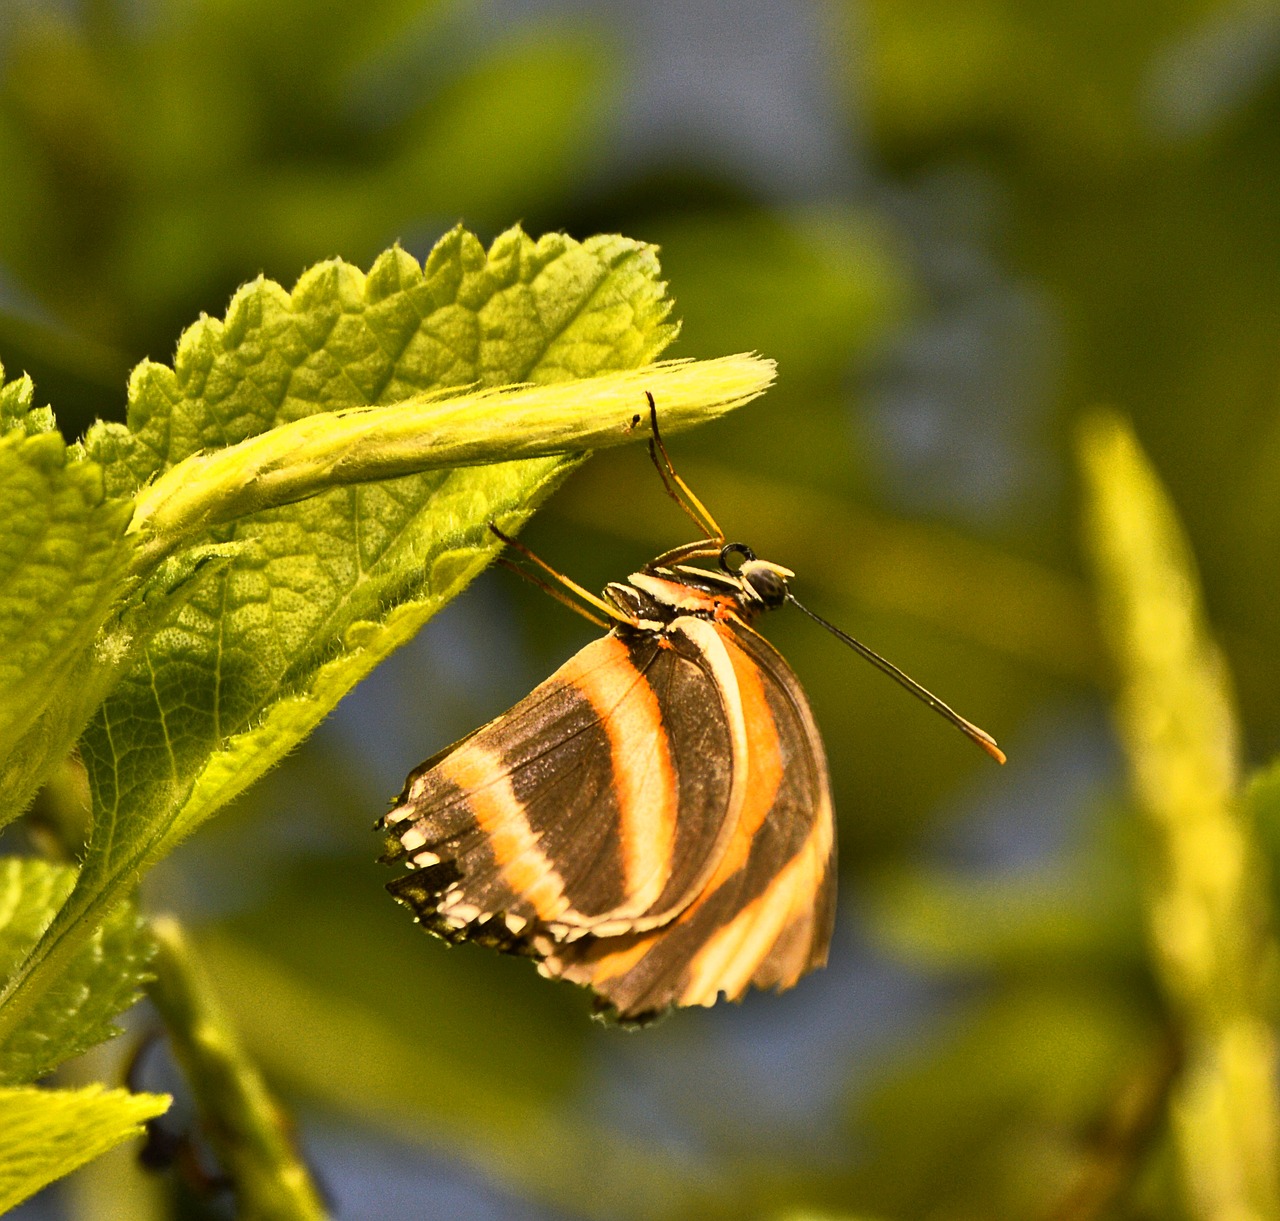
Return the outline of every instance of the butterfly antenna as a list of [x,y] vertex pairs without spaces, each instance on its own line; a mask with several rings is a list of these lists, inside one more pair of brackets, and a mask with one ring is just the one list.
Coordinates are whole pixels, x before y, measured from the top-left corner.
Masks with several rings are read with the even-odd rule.
[[666,492],[694,522],[701,531],[719,544],[724,543],[725,535],[714,518],[675,470],[659,431],[656,406],[652,393],[646,391],[651,427],[649,446],[650,457],[662,480]]
[[1006,763],[1006,756],[992,736],[963,717],[896,666],[865,645],[806,607],[788,591],[787,600],[797,607],[806,615],[838,638],[957,728],[1000,764]]

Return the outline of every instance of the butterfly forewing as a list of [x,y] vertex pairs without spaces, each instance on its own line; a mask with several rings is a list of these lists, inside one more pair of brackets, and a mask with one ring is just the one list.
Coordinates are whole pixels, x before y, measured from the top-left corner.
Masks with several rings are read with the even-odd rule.
[[406,858],[418,870],[390,885],[429,928],[451,939],[473,937],[510,950],[536,952],[544,944],[663,926],[694,900],[725,850],[739,781],[734,774],[731,734],[715,673],[697,648],[679,648],[654,633],[608,636],[589,645],[512,710],[410,775],[399,803],[385,819],[392,836],[390,859]]

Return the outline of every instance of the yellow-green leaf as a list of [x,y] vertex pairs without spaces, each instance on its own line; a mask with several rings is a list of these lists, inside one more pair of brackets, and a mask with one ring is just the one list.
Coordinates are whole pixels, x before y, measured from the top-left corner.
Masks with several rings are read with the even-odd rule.
[[[37,1079],[64,1061],[119,1033],[112,1020],[136,1000],[147,978],[152,946],[131,902],[119,905],[69,959],[64,971],[15,1028],[0,1054],[0,1083],[24,1083]],[[34,859],[0,857],[0,980],[9,978],[37,942],[74,886],[76,871],[73,867]]]
[[34,1087],[0,1089],[0,1212],[6,1211],[50,1183],[133,1136],[141,1134],[143,1122],[164,1113],[170,1104],[169,1096],[140,1094],[93,1085],[73,1090],[46,1090]]

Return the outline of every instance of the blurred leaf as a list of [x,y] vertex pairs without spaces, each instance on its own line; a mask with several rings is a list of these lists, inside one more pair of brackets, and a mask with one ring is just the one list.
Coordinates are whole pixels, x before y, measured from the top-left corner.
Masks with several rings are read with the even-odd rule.
[[[1183,0],[1117,9],[1098,0],[1066,7],[1045,2],[910,0],[906,3],[847,4],[851,102],[869,104],[877,152],[912,199],[924,257],[936,268],[935,313],[952,312],[957,294],[970,293],[969,314],[994,290],[1037,293],[1045,307],[1035,334],[1055,355],[1019,408],[1040,403],[1041,488],[1053,495],[1068,475],[1058,464],[1068,420],[1082,402],[1103,398],[1125,403],[1179,505],[1204,573],[1206,595],[1236,673],[1248,749],[1265,759],[1280,747],[1280,601],[1271,596],[1270,563],[1280,531],[1275,361],[1276,318],[1280,316],[1280,230],[1273,222],[1280,200],[1276,163],[1280,18],[1274,5],[1226,0]],[[1024,525],[1059,536],[1069,514],[1061,511]],[[999,348],[1026,340],[1005,335],[983,365],[1008,360]]]
[[[1149,151],[1158,118],[1141,103],[1158,100],[1149,93],[1152,70],[1161,54],[1216,12],[1232,7],[1209,0],[1175,0],[1120,11],[1090,4],[1067,9],[1044,0],[1012,6],[1000,0],[970,0],[958,5],[939,0],[875,0],[859,9],[870,30],[868,39],[871,112],[881,138],[899,146],[936,147],[1002,139],[1016,141],[1019,156],[1030,159],[1038,171],[1060,177],[1078,171],[1079,165],[1110,167]],[[1102,38],[1097,22],[1104,12],[1112,17]]]
[[0,1211],[7,1210],[48,1184],[125,1140],[142,1133],[142,1122],[166,1112],[171,1099],[162,1095],[136,1095],[92,1085],[81,1089],[52,1091],[35,1088],[0,1088]]
[[[602,50],[583,38],[543,36],[511,48],[503,48],[445,87],[399,125],[393,143],[382,137],[382,158],[298,159],[281,165],[269,163],[209,184],[209,191],[148,198],[135,227],[124,235],[129,294],[141,300],[179,300],[190,292],[192,269],[186,252],[204,235],[213,235],[216,245],[200,254],[203,262],[229,267],[259,264],[268,250],[273,266],[303,265],[320,252],[338,249],[360,258],[393,236],[410,236],[435,223],[463,216],[471,227],[496,229],[512,216],[526,214],[565,183],[593,145],[593,129],[601,123],[597,95],[603,78]],[[249,229],[224,225],[226,214],[253,214],[256,223]],[[155,258],[157,239],[167,247]]]
[[[442,1033],[412,1019],[391,1020],[335,991],[319,990],[273,962],[226,938],[201,941],[216,980],[253,1054],[275,1078],[397,1138],[452,1152],[528,1195],[590,1218],[660,1218],[696,1198],[715,1198],[719,1186],[705,1167],[661,1154],[572,1113],[543,1094],[530,1092],[525,1075],[472,1069],[461,1072]],[[515,1032],[527,1056],[540,1056],[537,1026]]]
[[[95,394],[117,396],[119,387],[127,380],[130,362],[123,353],[35,317],[0,308],[0,350],[12,367],[39,370],[42,393],[52,401],[72,400],[90,390]],[[80,431],[78,426],[63,431],[67,435]]]
[[1280,759],[1252,775],[1245,789],[1245,816],[1256,831],[1268,861],[1272,896],[1271,905],[1273,911],[1280,911]]
[[[384,893],[389,870],[373,858],[367,792],[358,815],[344,805],[337,828],[327,829],[327,840],[356,824],[355,846],[340,855],[285,855],[260,883],[264,896],[224,927],[226,938],[275,964],[283,974],[377,1016],[393,1030],[429,1041],[440,1081],[463,1108],[465,1098],[512,1098],[516,1110],[561,1105],[583,1086],[582,1057],[600,1032],[587,1018],[589,1008],[583,995],[572,986],[554,987],[539,978],[530,963],[472,948],[455,952],[427,938]],[[220,978],[219,989],[229,1004],[252,1003],[252,995],[236,984],[231,995]],[[273,1038],[288,1041],[298,1034],[280,1026]],[[265,1023],[254,1019],[260,1045],[266,1037]],[[324,781],[300,776],[294,783],[310,786]],[[270,1060],[286,1053],[274,1050],[263,1054]],[[377,1106],[376,1091],[366,1096],[370,1106]],[[266,784],[280,787],[274,775]],[[222,940],[211,940],[214,953]]]
[[175,1193],[168,1175],[159,1175],[141,1165],[137,1149],[126,1143],[105,1152],[72,1173],[57,1191],[66,1221],[101,1221],[105,1218],[127,1217],[129,1221],[174,1221]]
[[[1029,874],[957,877],[917,866],[881,875],[868,889],[877,941],[931,971],[965,972],[942,982],[954,992],[981,987],[986,998],[972,1009],[964,1002],[958,1034],[948,1024],[926,1044],[923,1062],[908,1061],[871,1096],[865,1120],[884,1144],[860,1180],[880,1206],[915,1216],[922,1207],[947,1220],[1032,1216],[1071,1221],[1108,1215],[1118,1199],[1129,1197],[1149,1160],[1153,1140],[1162,1127],[1176,1056],[1161,1021],[1144,968],[1142,911],[1132,870],[1135,847],[1110,810],[1092,821],[1090,838],[1064,860]],[[925,1173],[912,1187],[888,1185],[889,1168],[908,1162]],[[931,1118],[913,1130],[909,1118],[913,1107]],[[1162,1209],[1167,1207],[1168,1184],[1152,1186]]]
[[495,224],[539,206],[571,178],[600,140],[612,102],[611,62],[599,42],[579,34],[544,29],[511,45],[499,46],[488,59],[454,81],[412,118],[402,134],[403,152],[387,169],[383,185],[393,197],[413,200],[420,215],[451,216],[461,211],[478,222]]
[[1150,834],[1146,876],[1149,929],[1158,970],[1185,1039],[1187,1065],[1173,1109],[1191,1208],[1206,1219],[1231,1214],[1280,1217],[1280,1106],[1276,1036],[1266,1013],[1266,984],[1278,956],[1264,902],[1261,851],[1240,811],[1235,715],[1225,667],[1203,619],[1194,564],[1173,508],[1131,431],[1113,415],[1090,417],[1081,433],[1081,459],[1087,486],[1090,539],[1122,684],[1117,713],[1135,788]]
[[[54,985],[40,999],[10,1037],[0,1061],[0,1083],[23,1083],[39,1078],[64,1061],[121,1032],[111,1020],[134,1003],[150,974],[151,942],[132,904],[120,905],[78,950]],[[76,869],[34,859],[0,858],[0,979],[10,977],[39,939],[74,886]]]
[[598,155],[610,58],[600,42],[583,33],[544,27],[534,35],[459,49],[463,13],[451,27],[440,20],[459,5],[393,0],[339,14],[296,3],[167,5],[141,19],[121,0],[107,0],[82,14],[37,7],[15,13],[6,37],[6,73],[0,84],[0,145],[15,184],[0,212],[0,261],[62,327],[135,354],[165,342],[173,321],[225,293],[248,266],[284,277],[332,252],[363,261],[396,238],[410,239],[462,217],[493,232],[580,182],[586,162]]
[[[139,874],[301,740],[354,684],[467,584],[498,549],[487,523],[517,528],[577,462],[564,456],[429,473],[331,492],[221,528],[216,538],[241,548],[231,562],[209,572],[99,711],[80,742],[95,801],[89,844],[75,889],[32,954],[8,984],[0,1012],[0,1040],[19,1023],[104,916],[123,898]],[[399,249],[386,253],[367,276],[335,261],[303,277],[291,296],[263,281],[236,296],[225,324],[199,323],[182,339],[173,371],[147,362],[133,374],[129,425],[96,425],[84,448],[103,465],[109,486],[122,495],[204,447],[230,444],[319,411],[391,401],[452,385],[551,382],[644,364],[668,343],[673,332],[652,249],[616,236],[579,243],[555,234],[536,243],[514,229],[486,250],[458,229],[440,243],[423,269]]]
[[[405,41],[411,45],[425,34],[438,34],[455,0],[370,0],[357,8],[341,5],[318,8],[307,0],[276,0],[265,10],[253,0],[221,0],[216,4],[170,14],[169,37],[185,33],[218,38],[221,52],[232,48],[261,93],[260,103],[282,109],[291,102],[299,111],[313,115],[340,114],[353,76],[382,65],[391,50]],[[308,53],[282,58],[280,49],[305,47]],[[289,138],[301,140],[309,133],[290,131]],[[323,142],[326,134],[312,132],[309,139]]]
[[[895,954],[935,969],[1032,973],[1057,971],[1090,972],[1113,966],[1132,968],[1141,964],[1142,936],[1141,913],[1132,877],[1099,851],[1069,867],[1031,876],[960,878],[939,872],[916,869],[882,877],[871,885],[868,896],[878,939]],[[1089,905],[1080,905],[1081,893],[1090,895]]]
[[1046,1216],[1052,1204],[1071,1191],[1090,1148],[1089,1135],[1135,1066],[1145,1072],[1149,1048],[1159,1041],[1151,1026],[1135,1013],[1125,991],[1081,979],[1045,979],[1032,984],[1006,988],[968,1010],[952,1033],[931,1040],[926,1058],[893,1074],[860,1110],[869,1152],[852,1197],[890,1215],[935,1217],[953,1221]]
[[680,287],[679,299],[683,318],[682,348],[696,354],[746,350],[767,351],[786,371],[788,381],[840,378],[855,360],[865,361],[905,312],[909,293],[903,254],[889,229],[873,214],[833,209],[785,213],[737,211],[692,212],[668,218],[656,231],[666,271]]
[[773,1221],[884,1221],[884,1218],[874,1218],[868,1214],[836,1213],[804,1209],[780,1212],[774,1215]]

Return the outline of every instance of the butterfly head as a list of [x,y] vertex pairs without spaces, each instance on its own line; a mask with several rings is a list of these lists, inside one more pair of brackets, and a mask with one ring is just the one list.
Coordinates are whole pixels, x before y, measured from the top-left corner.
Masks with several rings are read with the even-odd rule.
[[771,562],[759,559],[749,547],[741,543],[730,543],[721,549],[719,559],[721,568],[740,583],[742,597],[749,603],[753,603],[764,609],[774,609],[781,606],[788,597],[788,581],[795,575],[791,570]]

